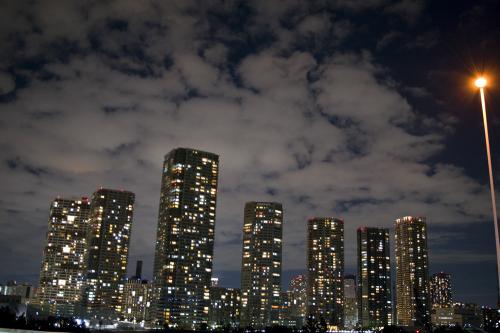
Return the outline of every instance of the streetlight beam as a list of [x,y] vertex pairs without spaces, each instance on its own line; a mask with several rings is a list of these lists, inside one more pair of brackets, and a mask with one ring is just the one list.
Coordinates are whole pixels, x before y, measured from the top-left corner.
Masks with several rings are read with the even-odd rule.
[[491,197],[492,209],[494,224],[495,236],[496,244],[497,266],[498,288],[497,301],[500,306],[500,245],[497,214],[495,194],[494,181],[492,169],[492,163],[491,158],[489,138],[489,134],[486,109],[484,88],[487,86],[487,81],[484,77],[480,77],[475,80],[475,86],[479,88],[480,94],[484,127],[486,148],[488,165],[490,188]]

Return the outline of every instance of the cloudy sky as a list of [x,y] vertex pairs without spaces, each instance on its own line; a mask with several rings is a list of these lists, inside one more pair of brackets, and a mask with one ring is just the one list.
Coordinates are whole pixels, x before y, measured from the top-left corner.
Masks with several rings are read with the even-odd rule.
[[[0,281],[12,279],[37,283],[50,203],[56,196],[71,197],[89,196],[98,186],[127,189],[137,193],[129,269],[140,259],[145,261],[145,277],[151,277],[163,156],[175,147],[191,147],[220,154],[220,170],[214,272],[225,286],[238,286],[241,261],[241,235],[244,202],[252,200],[281,201],[285,207],[283,284],[287,285],[291,275],[305,271],[306,218],[313,216],[335,216],[345,219],[346,273],[355,273],[355,229],[363,225],[393,228],[395,218],[407,215],[426,215],[429,227],[431,273],[443,270],[453,274],[455,299],[493,305],[496,300],[495,253],[482,124],[477,95],[470,87],[469,76],[483,68],[500,78],[499,49],[496,1],[451,1],[387,0],[277,1],[4,1],[0,13]],[[493,86],[488,92],[494,163],[500,172],[500,91]]]

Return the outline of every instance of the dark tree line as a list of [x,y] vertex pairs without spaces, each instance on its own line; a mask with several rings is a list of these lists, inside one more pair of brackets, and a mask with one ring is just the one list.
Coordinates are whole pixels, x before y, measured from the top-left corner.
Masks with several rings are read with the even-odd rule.
[[0,327],[6,328],[31,330],[54,331],[74,332],[81,333],[88,333],[90,332],[83,323],[79,325],[73,318],[49,317],[45,319],[28,319],[24,314],[20,316],[16,316],[16,313],[8,307],[0,307]]

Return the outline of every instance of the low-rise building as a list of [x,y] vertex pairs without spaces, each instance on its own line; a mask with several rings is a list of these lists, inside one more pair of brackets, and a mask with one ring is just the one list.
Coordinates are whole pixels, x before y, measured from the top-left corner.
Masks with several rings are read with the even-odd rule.
[[214,329],[223,328],[238,328],[240,322],[241,293],[240,289],[233,288],[211,287],[210,292],[209,326]]
[[352,275],[346,275],[344,278],[344,328],[349,329],[353,329],[357,326],[358,320],[357,290],[356,287],[356,276]]
[[149,310],[150,304],[151,284],[146,280],[132,278],[125,282],[123,296],[124,301],[123,308],[122,318],[127,321],[135,323],[145,323],[147,312]]
[[480,327],[482,323],[482,313],[480,307],[475,304],[471,303],[454,303],[454,311],[453,320],[454,324],[464,327]]
[[452,307],[436,307],[432,310],[431,317],[431,321],[432,325],[437,326],[448,326],[453,325],[455,324],[454,319],[455,321],[454,314],[454,308]]
[[29,303],[35,298],[36,288],[30,284],[26,283],[18,283],[15,281],[9,281],[4,285],[0,287],[0,294],[10,296],[20,296],[20,303],[25,304]]
[[487,332],[498,331],[499,328],[500,330],[500,310],[498,309],[494,309],[486,307],[481,308],[482,316],[482,323],[481,328]]
[[25,314],[27,310],[27,306],[21,302],[21,296],[19,295],[8,295],[0,294],[0,308],[8,308],[10,312],[15,313],[17,317],[18,316]]
[[290,306],[290,318],[294,323],[294,327],[298,328],[302,328],[305,324],[306,317],[307,313],[307,279],[305,275],[298,275],[291,279],[289,288]]
[[431,317],[431,321],[434,326],[446,326],[457,325],[463,327],[481,327],[483,322],[483,314],[482,309],[475,304],[471,303],[454,303],[452,307],[442,306],[444,307],[435,307],[432,311]]
[[280,292],[280,296],[279,319],[279,325],[282,326],[289,327],[291,328],[296,327],[296,322],[292,317],[292,292],[290,291]]

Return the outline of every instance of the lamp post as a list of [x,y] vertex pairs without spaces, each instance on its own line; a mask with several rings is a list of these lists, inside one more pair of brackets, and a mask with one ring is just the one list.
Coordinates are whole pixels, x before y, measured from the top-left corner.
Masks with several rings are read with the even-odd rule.
[[495,235],[496,245],[497,267],[497,281],[498,285],[497,300],[500,306],[500,245],[497,214],[495,195],[494,181],[492,169],[491,155],[490,150],[489,135],[486,110],[484,89],[487,85],[487,81],[485,77],[480,77],[475,80],[475,85],[478,89],[479,87],[484,127],[486,148],[488,165],[490,188],[492,207]]

